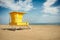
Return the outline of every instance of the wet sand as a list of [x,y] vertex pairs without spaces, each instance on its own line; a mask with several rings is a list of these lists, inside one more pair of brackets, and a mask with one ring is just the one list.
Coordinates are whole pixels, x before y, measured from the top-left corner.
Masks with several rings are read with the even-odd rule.
[[[0,40],[60,40],[60,26],[58,25],[30,25],[31,27],[31,29],[19,30],[14,31],[6,30],[0,30]],[[1,29],[1,24],[0,27]],[[2,25],[2,27],[3,27],[3,26]]]

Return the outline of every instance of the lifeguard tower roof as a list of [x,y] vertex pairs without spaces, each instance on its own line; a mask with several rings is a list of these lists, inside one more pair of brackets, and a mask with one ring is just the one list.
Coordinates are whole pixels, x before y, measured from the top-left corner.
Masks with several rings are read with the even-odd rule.
[[24,12],[12,12],[9,14],[27,14]]

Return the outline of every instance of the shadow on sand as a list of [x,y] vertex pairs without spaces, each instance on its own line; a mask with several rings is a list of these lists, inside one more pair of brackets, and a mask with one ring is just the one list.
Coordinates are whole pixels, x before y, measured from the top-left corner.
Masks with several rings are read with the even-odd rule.
[[1,30],[6,30],[13,31],[20,30],[31,29],[29,28],[1,28]]

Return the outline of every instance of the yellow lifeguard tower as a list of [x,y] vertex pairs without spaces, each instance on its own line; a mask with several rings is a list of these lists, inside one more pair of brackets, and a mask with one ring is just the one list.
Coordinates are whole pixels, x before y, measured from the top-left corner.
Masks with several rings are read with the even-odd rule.
[[28,22],[24,22],[22,21],[23,19],[23,15],[26,13],[22,12],[11,12],[10,15],[10,20],[11,20],[9,24],[12,25],[24,26],[29,26],[29,23]]

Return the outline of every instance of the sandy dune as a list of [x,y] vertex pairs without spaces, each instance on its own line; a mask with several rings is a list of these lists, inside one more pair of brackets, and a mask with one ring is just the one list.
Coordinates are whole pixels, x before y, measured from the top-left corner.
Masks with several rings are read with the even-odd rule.
[[[31,29],[19,30],[14,31],[6,30],[0,30],[0,40],[60,40],[60,27],[57,25],[30,25],[31,27]],[[0,27],[1,29],[1,24]],[[2,27],[3,27],[3,26],[2,25]]]

